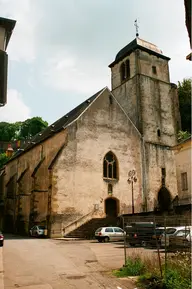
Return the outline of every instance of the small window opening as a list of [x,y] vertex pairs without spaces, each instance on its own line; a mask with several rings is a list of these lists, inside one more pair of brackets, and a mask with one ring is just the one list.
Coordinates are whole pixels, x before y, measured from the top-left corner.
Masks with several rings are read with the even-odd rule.
[[112,106],[113,101],[112,96],[113,95],[109,95],[109,101]]
[[166,171],[166,170],[167,169],[163,168],[161,169],[162,173],[162,184],[164,187],[165,183]]
[[152,66],[152,70],[153,74],[156,74],[157,73],[156,68],[156,66]]
[[159,137],[161,136],[161,132],[159,128],[157,131],[158,138]]
[[113,188],[112,184],[108,184],[108,194],[112,194],[113,192]]
[[124,81],[126,78],[126,72],[125,67],[125,63],[122,63],[120,69],[121,77],[121,81]]
[[181,173],[181,182],[182,190],[185,191],[183,190],[188,190],[188,183],[187,176],[187,172],[183,172],[185,173]]
[[130,61],[128,60],[126,60],[126,78],[130,78]]

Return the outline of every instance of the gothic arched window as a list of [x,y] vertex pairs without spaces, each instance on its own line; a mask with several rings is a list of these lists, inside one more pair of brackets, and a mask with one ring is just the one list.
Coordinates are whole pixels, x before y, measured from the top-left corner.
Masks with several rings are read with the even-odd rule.
[[117,159],[115,155],[111,152],[109,152],[105,155],[103,163],[103,177],[109,179],[118,179],[118,172]]
[[126,70],[125,63],[122,63],[120,67],[120,69],[121,81],[124,81],[126,78]]

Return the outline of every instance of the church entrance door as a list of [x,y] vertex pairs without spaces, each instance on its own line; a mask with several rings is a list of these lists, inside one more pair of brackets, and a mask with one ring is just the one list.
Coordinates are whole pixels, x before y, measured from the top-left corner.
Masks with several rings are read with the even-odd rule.
[[109,198],[105,200],[105,212],[107,216],[113,217],[117,217],[118,213],[118,200],[117,200],[113,198]]

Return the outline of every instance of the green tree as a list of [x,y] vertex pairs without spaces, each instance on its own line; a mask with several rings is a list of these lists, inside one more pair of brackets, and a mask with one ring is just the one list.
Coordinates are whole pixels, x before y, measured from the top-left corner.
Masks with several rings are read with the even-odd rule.
[[19,125],[20,124],[16,123],[0,122],[0,141],[10,141],[14,140],[15,136],[15,132],[19,129]]
[[178,82],[178,89],[179,103],[181,118],[181,122],[182,130],[191,133],[191,95],[192,79],[190,78],[188,79],[183,79],[183,81],[182,82]]
[[48,126],[48,123],[45,121],[40,117],[34,117],[32,118],[27,120],[23,122],[7,123],[9,122],[0,122],[0,141],[5,141],[10,142],[16,140],[26,139],[35,135],[44,129]]
[[35,135],[44,129],[48,126],[48,123],[45,121],[40,117],[35,117],[26,120],[21,124],[20,129],[18,136],[19,139],[26,139]]
[[2,168],[5,163],[9,160],[9,157],[7,157],[6,153],[1,153],[0,156],[0,168]]

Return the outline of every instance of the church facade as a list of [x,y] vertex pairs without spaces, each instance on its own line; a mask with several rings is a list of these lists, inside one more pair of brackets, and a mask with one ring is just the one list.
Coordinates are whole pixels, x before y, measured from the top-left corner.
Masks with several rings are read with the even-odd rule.
[[20,150],[9,160],[1,174],[2,193],[4,197],[4,226],[18,232],[24,230],[26,233],[33,224],[45,224],[51,237],[62,236],[71,232],[76,228],[94,218],[103,218],[107,216],[118,216],[124,214],[158,210],[167,211],[177,194],[177,184],[175,158],[172,148],[177,142],[176,135],[180,125],[179,109],[176,85],[170,83],[168,62],[169,58],[163,55],[161,50],[154,45],[137,37],[117,54],[114,62],[110,64],[111,74],[112,90],[106,87],[101,90],[33,138],[24,148]]

